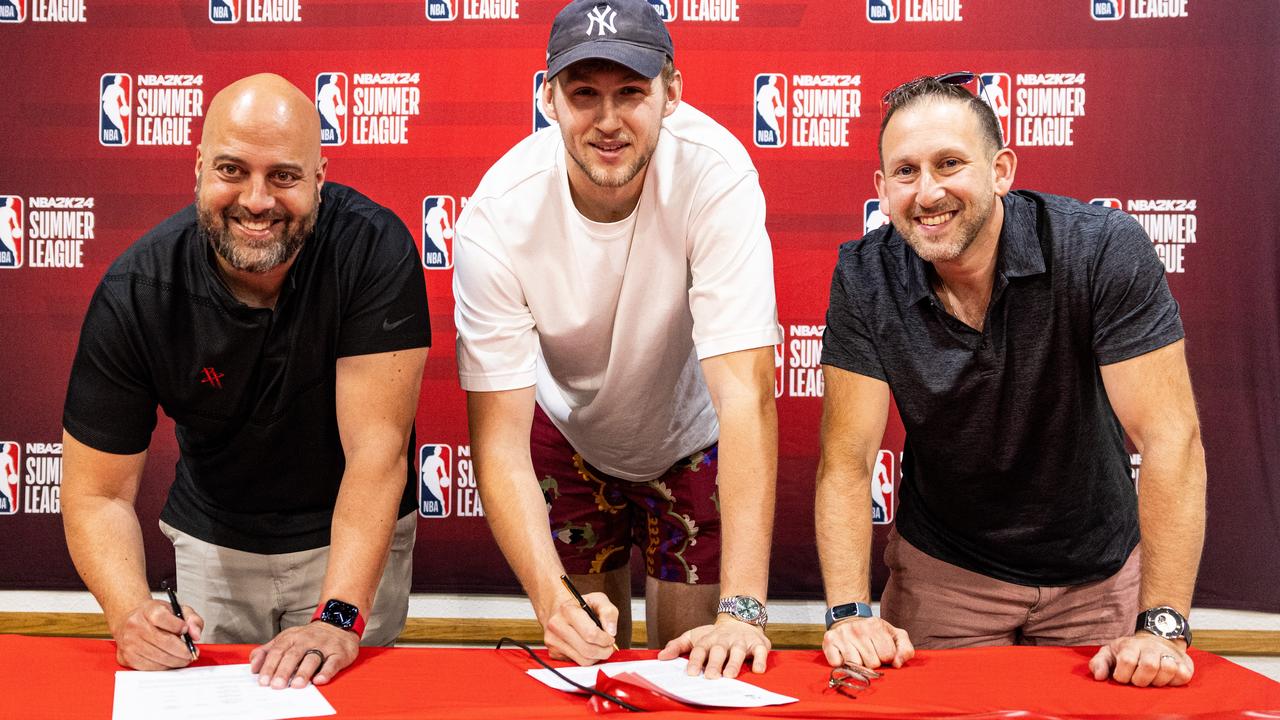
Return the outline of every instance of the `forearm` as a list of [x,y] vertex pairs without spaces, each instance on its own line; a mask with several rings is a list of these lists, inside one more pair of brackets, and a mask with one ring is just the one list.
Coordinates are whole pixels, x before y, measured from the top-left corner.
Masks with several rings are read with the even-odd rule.
[[1143,459],[1139,484],[1139,514],[1142,554],[1142,575],[1140,599],[1142,609],[1166,604],[1184,614],[1189,613],[1204,538],[1205,516],[1206,469],[1203,449],[1197,427],[1193,425],[1164,437],[1150,439],[1141,450]]
[[817,545],[827,604],[831,607],[852,602],[871,602],[869,571],[872,530],[870,492],[870,467],[833,468],[824,461],[820,461],[815,494],[815,526]]
[[771,386],[766,394],[753,400],[741,399],[741,407],[734,407],[730,401],[720,408],[721,428],[718,452],[718,489],[721,511],[721,596],[748,595],[763,600],[767,598],[770,554],[776,499],[777,456],[777,414]]
[[545,501],[534,473],[527,446],[502,453],[473,442],[476,462],[477,483],[488,522],[500,549],[529,597],[539,621],[545,623],[557,604],[568,596],[558,578],[565,573],[553,544]]
[[132,501],[63,491],[62,504],[64,528],[69,552],[79,575],[102,608],[109,627],[114,635],[118,624],[134,609],[151,598],[145,575],[145,555],[140,525]]
[[357,456],[348,458],[333,516],[329,557],[319,602],[337,599],[353,604],[366,614],[371,610],[375,594],[385,566],[407,474],[405,450],[401,449],[391,460],[385,452],[380,460],[367,461]]

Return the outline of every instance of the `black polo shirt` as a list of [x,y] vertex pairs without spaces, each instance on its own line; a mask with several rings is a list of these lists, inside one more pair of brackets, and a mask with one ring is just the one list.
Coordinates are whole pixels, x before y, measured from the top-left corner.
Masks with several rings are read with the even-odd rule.
[[927,265],[889,224],[841,247],[832,285],[821,362],[888,382],[906,430],[897,529],[915,547],[946,562],[1008,582],[1052,586],[1079,584],[1114,575],[1139,540],[1136,501],[1122,429],[1107,398],[1099,368],[1155,350],[1184,337],[1178,307],[1168,290],[1163,267],[1142,227],[1127,214],[1048,194],[1020,191],[1006,195],[994,285],[983,331],[975,330],[948,314],[931,289]]
[[[175,421],[180,456],[162,519],[176,528],[211,543],[254,553],[294,552],[328,545],[331,518],[345,464],[335,413],[336,358],[429,346],[430,332],[422,264],[412,237],[397,216],[350,188],[326,182],[315,228],[292,265],[274,310],[248,307],[235,299],[217,275],[209,242],[197,233],[195,208],[190,205],[146,234],[111,265],[90,302],[72,371],[62,423],[70,434],[85,445],[113,454],[133,454],[148,449],[158,406]],[[415,508],[414,440],[410,439],[401,517]]]

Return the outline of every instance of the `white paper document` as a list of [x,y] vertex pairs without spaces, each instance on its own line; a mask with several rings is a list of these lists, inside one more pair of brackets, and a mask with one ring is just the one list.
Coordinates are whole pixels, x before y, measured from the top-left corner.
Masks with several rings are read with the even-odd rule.
[[[587,687],[594,687],[598,672],[603,671],[610,677],[626,672],[637,674],[661,689],[667,696],[688,704],[709,707],[737,708],[758,707],[796,702],[796,698],[775,693],[735,679],[722,678],[710,680],[700,675],[691,677],[686,674],[687,659],[679,658],[671,661],[650,660],[608,663],[593,666],[557,668],[562,674]],[[570,692],[581,692],[546,669],[535,669],[526,671],[534,678],[553,688]]]
[[335,710],[313,684],[301,689],[289,688],[278,690],[258,685],[257,675],[250,672],[248,664],[188,668],[158,672],[118,671],[116,677],[112,720],[227,720],[275,720],[334,715]]

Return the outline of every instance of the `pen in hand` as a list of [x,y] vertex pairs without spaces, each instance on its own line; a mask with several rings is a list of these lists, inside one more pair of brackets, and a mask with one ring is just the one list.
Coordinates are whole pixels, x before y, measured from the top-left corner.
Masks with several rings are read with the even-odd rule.
[[[572,583],[567,575],[562,575],[560,578],[563,584],[575,598],[581,607],[595,624],[599,628],[603,630],[602,624],[598,616],[585,600],[576,588]],[[620,650],[615,641],[612,646],[615,651]]]
[[[178,601],[174,589],[169,584],[167,580],[162,580],[162,588],[167,591],[172,610],[176,617],[185,620],[184,614]],[[198,653],[189,633],[183,632],[182,637],[189,651],[193,661],[198,658]]]

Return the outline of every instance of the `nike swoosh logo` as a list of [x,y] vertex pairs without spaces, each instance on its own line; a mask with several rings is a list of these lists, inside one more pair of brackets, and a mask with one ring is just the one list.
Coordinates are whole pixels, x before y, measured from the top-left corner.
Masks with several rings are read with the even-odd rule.
[[382,329],[385,331],[391,331],[403,324],[415,316],[414,314],[412,314],[394,322],[384,319],[382,325]]

